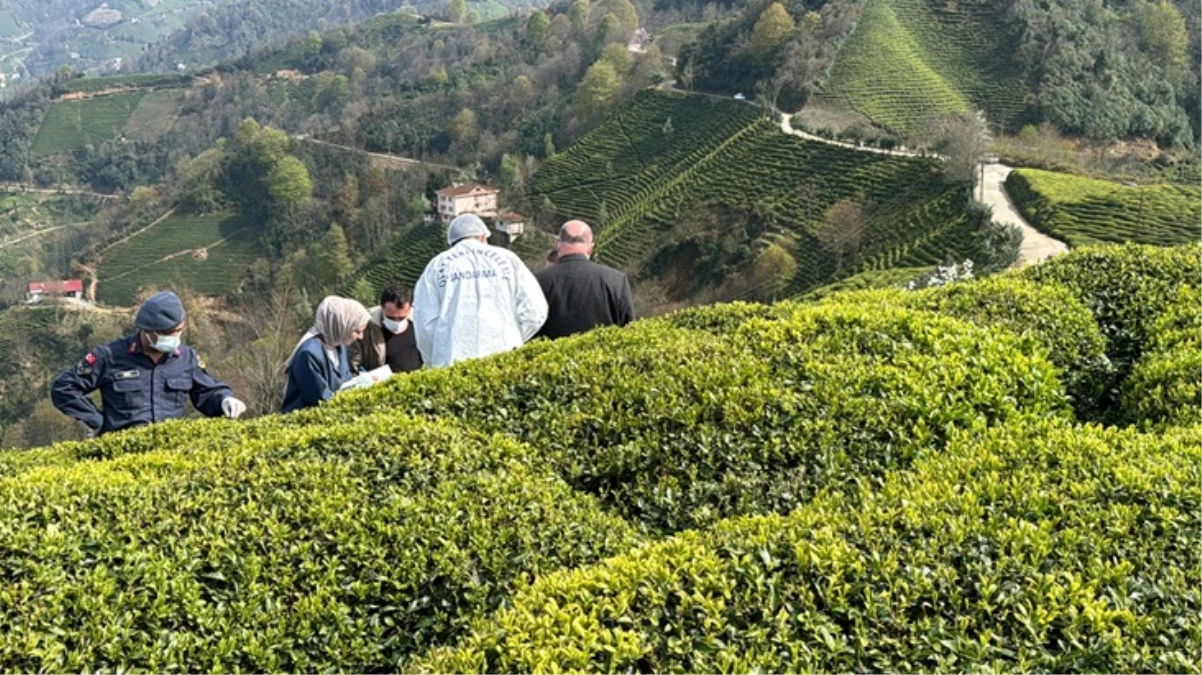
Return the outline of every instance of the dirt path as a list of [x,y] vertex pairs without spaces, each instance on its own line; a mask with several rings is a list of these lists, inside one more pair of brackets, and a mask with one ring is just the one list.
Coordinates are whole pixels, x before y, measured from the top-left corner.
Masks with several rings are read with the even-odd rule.
[[1019,260],[1015,264],[1016,268],[1024,267],[1066,252],[1068,248],[1066,244],[1039,231],[1029,224],[1020,214],[1004,188],[1005,180],[1014,168],[1000,164],[991,164],[984,167],[983,191],[982,202],[991,207],[995,221],[1017,225],[1023,233],[1023,241],[1020,248]]
[[808,140],[823,143],[856,151],[903,157],[917,157],[924,156],[917,153],[900,150],[892,150],[854,144],[827,138],[793,128],[791,124],[791,114],[780,111],[781,127],[782,132]]
[[26,186],[16,183],[0,181],[0,192],[19,192],[33,194],[58,195],[60,194],[83,195],[90,196],[102,199],[120,199],[122,195],[100,193],[89,190],[85,188],[74,186],[69,186],[57,188],[35,188]]

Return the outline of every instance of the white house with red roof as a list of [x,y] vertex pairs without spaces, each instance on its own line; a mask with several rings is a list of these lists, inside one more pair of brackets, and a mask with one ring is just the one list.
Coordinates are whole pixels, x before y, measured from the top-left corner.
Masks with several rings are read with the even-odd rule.
[[496,218],[498,212],[497,201],[499,190],[475,183],[467,183],[444,188],[436,192],[438,200],[437,207],[439,218],[443,223],[448,223],[459,215],[474,214],[483,218]]
[[82,298],[84,289],[82,280],[78,279],[38,282],[31,282],[28,287],[26,302],[30,304],[37,303],[48,297],[68,297],[78,299]]

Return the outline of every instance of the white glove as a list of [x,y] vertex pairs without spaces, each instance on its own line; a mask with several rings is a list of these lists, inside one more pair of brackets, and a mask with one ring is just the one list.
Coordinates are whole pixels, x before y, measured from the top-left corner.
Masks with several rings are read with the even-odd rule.
[[241,416],[246,411],[247,407],[243,402],[236,398],[232,397],[227,397],[221,402],[222,411],[228,418],[235,419]]

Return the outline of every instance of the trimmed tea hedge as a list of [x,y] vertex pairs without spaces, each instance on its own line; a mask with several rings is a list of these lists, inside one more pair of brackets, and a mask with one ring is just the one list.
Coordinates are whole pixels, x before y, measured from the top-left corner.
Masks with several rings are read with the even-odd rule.
[[88,670],[365,672],[397,668],[404,656],[454,636],[475,616],[499,605],[512,589],[534,575],[597,560],[629,549],[640,540],[628,524],[601,511],[593,498],[574,492],[514,441],[467,434],[446,423],[413,421],[389,412],[348,422],[327,414],[323,423],[294,428],[260,422],[256,440],[126,455],[111,460],[37,469],[0,481],[0,662],[5,670],[55,672]]
[[1107,354],[1114,363],[1120,378],[1125,378],[1134,362],[1142,354],[1150,339],[1160,312],[1173,301],[1182,285],[1197,286],[1202,278],[1202,247],[1195,244],[1166,249],[1152,246],[1097,247],[1071,251],[1049,263],[1028,268],[1024,273],[1038,283],[1057,282],[1077,293],[1093,313],[1107,342]]
[[1006,188],[1021,212],[1035,227],[1076,247],[1091,244],[1128,242],[1168,246],[1197,242],[1202,234],[1202,192],[1196,184],[1191,186],[1164,184],[1133,187],[1114,182],[1034,169],[1017,169],[1007,177]]
[[1198,526],[1202,458],[1195,429],[1154,436],[1044,420],[1015,423],[980,436],[960,435],[944,453],[929,453],[909,472],[895,472],[879,491],[865,483],[853,497],[828,492],[789,515],[733,519],[706,533],[687,533],[592,567],[543,577],[457,647],[441,649],[410,667],[425,672],[1074,672],[1198,672],[1202,592],[1197,583],[1202,543]]
[[940,447],[949,430],[1003,421],[1021,410],[1060,415],[1067,407],[1054,367],[1038,354],[1028,354],[1019,339],[927,313],[863,307],[808,308],[781,322],[750,322],[732,335],[716,336],[647,323],[621,330],[607,330],[445,370],[422,373],[333,403],[331,407],[352,415],[385,408],[459,419],[472,428],[506,433],[535,447],[570,485],[593,494],[621,514],[661,533],[702,526],[729,515],[789,510],[808,499],[819,486],[876,475],[909,462],[920,450]]
[[1122,396],[1122,415],[1127,423],[1154,426],[1161,424],[1192,424],[1202,419],[1202,291],[1198,287],[1181,286],[1177,297],[1164,311],[1156,322],[1144,356],[1135,364],[1131,375],[1124,384]]

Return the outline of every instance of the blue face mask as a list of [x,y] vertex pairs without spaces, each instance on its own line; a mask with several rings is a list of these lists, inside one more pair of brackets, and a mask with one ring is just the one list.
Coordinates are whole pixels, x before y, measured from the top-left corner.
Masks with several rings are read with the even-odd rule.
[[176,335],[161,335],[155,334],[155,340],[152,345],[155,350],[162,353],[172,353],[179,348],[182,343],[180,336]]

